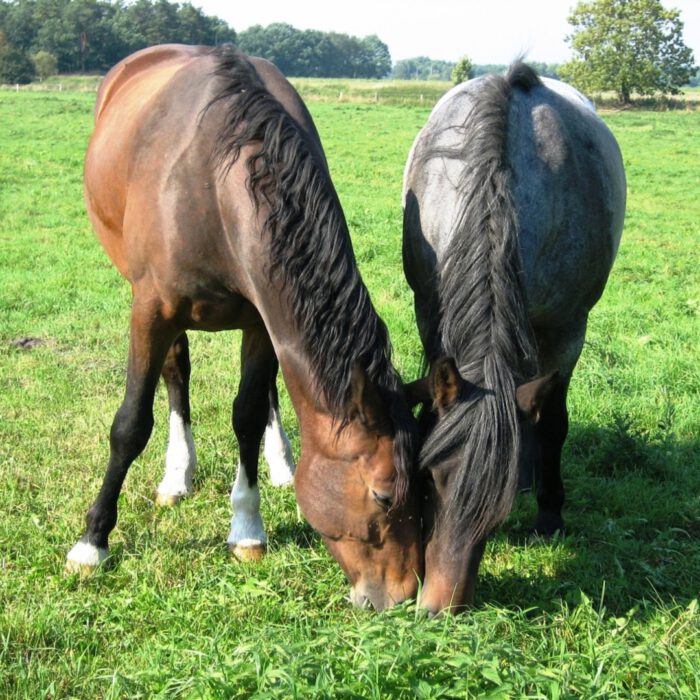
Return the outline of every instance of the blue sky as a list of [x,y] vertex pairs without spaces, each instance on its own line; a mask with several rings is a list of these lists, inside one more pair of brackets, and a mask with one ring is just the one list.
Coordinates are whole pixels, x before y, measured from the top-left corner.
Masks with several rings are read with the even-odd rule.
[[[506,63],[523,52],[531,61],[560,62],[570,59],[570,51],[564,39],[571,28],[566,19],[575,2],[564,0],[352,0],[346,2],[303,0],[192,0],[193,4],[224,19],[238,32],[254,24],[266,25],[275,22],[286,22],[300,29],[315,29],[341,32],[362,37],[376,33],[389,47],[393,60],[425,55],[435,59],[456,60],[465,53],[476,63]],[[684,40],[694,51],[696,63],[700,63],[700,0],[662,0],[665,7],[677,7],[685,24]]]

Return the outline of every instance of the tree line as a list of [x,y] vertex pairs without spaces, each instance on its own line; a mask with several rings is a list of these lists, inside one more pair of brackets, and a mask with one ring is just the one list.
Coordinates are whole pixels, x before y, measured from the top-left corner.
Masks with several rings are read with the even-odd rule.
[[[505,65],[473,65],[466,55],[456,63],[421,56],[400,61],[393,66],[387,45],[375,35],[360,38],[340,33],[298,29],[288,24],[257,25],[238,33],[221,18],[206,15],[192,4],[153,0],[0,0],[0,83],[26,82],[58,72],[104,72],[131,52],[157,43],[216,44],[233,41],[246,53],[268,58],[287,76],[310,77],[432,79],[460,81],[489,72],[504,72]],[[682,40],[683,23],[677,9],[665,9],[660,0],[580,0],[567,18],[573,29],[567,39],[574,57],[564,65],[530,63],[541,75],[564,79],[588,94],[614,89],[621,102],[629,102],[632,94],[675,94],[687,83],[698,85],[700,78],[691,49]]]
[[375,35],[360,38],[340,33],[311,30],[300,30],[288,24],[276,23],[264,27],[258,24],[239,33],[237,43],[239,48],[247,54],[264,57],[271,61],[287,76],[302,77],[382,78],[389,74],[392,64],[388,46]]
[[235,42],[243,52],[271,59],[286,75],[298,77],[310,76],[378,78],[387,76],[391,69],[391,58],[387,46],[375,35],[360,38],[336,32],[303,31],[286,24],[252,27],[239,34],[222,19],[205,14],[189,2],[178,3],[167,0],[136,0],[127,4],[121,0],[0,0],[0,83],[24,82],[53,73],[104,72],[124,57],[139,49],[159,43],[216,44]]
[[[8,75],[10,66],[5,65],[4,76],[5,82],[25,82],[32,79],[37,68],[30,59],[37,56],[52,56],[56,71],[64,73],[81,72],[104,72],[129,53],[153,44],[171,42],[212,44],[236,40],[236,33],[227,23],[216,17],[208,16],[188,2],[183,4],[171,3],[166,0],[138,0],[129,4],[104,0],[0,0],[0,68],[9,61],[18,75]],[[18,71],[21,64],[24,70]]]

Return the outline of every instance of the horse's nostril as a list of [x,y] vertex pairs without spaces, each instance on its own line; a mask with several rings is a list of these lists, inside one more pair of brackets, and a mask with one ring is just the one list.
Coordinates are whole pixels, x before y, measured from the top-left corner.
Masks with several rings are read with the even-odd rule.
[[348,596],[348,601],[354,606],[363,609],[370,609],[372,606],[372,602],[368,595],[359,591],[356,587],[352,587]]
[[379,493],[371,489],[372,496],[376,503],[381,507],[386,510],[392,507],[393,500],[392,496]]

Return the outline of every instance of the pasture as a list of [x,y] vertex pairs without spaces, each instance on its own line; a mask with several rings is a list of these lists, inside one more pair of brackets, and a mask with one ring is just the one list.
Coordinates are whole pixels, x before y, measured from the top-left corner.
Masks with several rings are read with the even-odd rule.
[[[530,493],[520,496],[508,521],[486,548],[474,612],[459,617],[428,620],[410,603],[377,615],[349,607],[344,575],[296,510],[293,491],[273,489],[262,476],[262,508],[270,539],[269,554],[259,565],[230,559],[225,544],[230,516],[228,498],[238,451],[230,427],[230,406],[238,379],[238,334],[191,334],[193,431],[199,457],[195,496],[170,510],[153,505],[166,446],[167,402],[162,386],[156,398],[156,427],[148,448],[131,469],[121,498],[119,522],[111,538],[113,565],[88,579],[63,574],[64,555],[82,531],[85,510],[95,495],[106,464],[109,426],[123,394],[130,292],[92,235],[82,203],[82,160],[91,128],[94,94],[0,92],[0,697],[101,698],[327,697],[690,698],[700,697],[700,356],[700,282],[697,251],[700,240],[700,113],[630,111],[603,115],[621,145],[628,177],[628,210],[621,248],[604,297],[592,313],[586,345],[570,392],[571,430],[563,455],[568,534],[548,542],[528,537],[536,506]],[[401,270],[401,174],[410,143],[428,116],[429,106],[310,102],[349,224],[358,263],[377,309],[389,326],[398,368],[407,380],[415,377],[421,362],[410,294]],[[290,404],[281,390],[283,419],[296,451],[299,438]]]

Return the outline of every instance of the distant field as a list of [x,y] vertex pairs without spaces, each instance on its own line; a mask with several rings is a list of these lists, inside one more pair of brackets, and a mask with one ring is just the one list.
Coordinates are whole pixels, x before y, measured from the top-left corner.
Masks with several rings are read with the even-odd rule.
[[317,100],[331,102],[353,102],[376,103],[388,105],[407,105],[432,106],[446,92],[453,86],[449,81],[363,80],[318,79],[296,78],[291,81],[305,100]]
[[[453,85],[445,81],[352,80],[348,79],[294,78],[290,80],[306,101],[370,103],[431,106]],[[0,90],[13,90],[21,92],[96,92],[102,79],[101,76],[66,75],[68,76],[54,76],[43,81],[19,86],[0,86]]]
[[[453,85],[450,81],[427,80],[376,80],[309,78],[290,78],[292,83],[306,101],[339,102],[412,106],[433,106]],[[53,92],[57,91],[80,92],[96,92],[102,78],[97,76],[68,75],[64,76],[54,76],[42,82],[19,86],[19,92]],[[634,97],[635,107],[645,109],[695,109],[700,107],[700,88],[684,88],[682,95],[665,98]],[[613,93],[604,93],[591,96],[600,109],[618,109],[619,105]],[[0,86],[0,90],[17,90],[16,86]]]
[[43,81],[17,86],[3,85],[2,90],[13,90],[21,92],[96,92],[102,80],[103,76],[99,75],[58,75],[48,78]]
[[[700,280],[697,267],[700,236],[700,111],[620,111],[603,116],[620,141],[628,176],[628,211],[622,246],[605,295],[592,314],[587,342],[571,390],[571,433],[564,453],[568,535],[546,542],[527,537],[535,510],[531,496],[525,494],[485,554],[475,610],[457,619],[426,620],[411,603],[378,615],[350,608],[344,577],[313,531],[298,517],[292,490],[273,490],[263,476],[262,508],[271,543],[268,557],[257,566],[231,560],[224,545],[230,517],[228,495],[238,454],[228,415],[238,377],[238,334],[192,334],[192,408],[200,464],[193,497],[172,510],[156,509],[152,496],[162,468],[167,420],[165,391],[156,396],[156,427],[149,447],[131,469],[120,502],[120,520],[111,538],[114,566],[85,581],[63,573],[64,555],[82,531],[85,512],[105,471],[109,425],[123,395],[130,293],[91,234],[82,203],[82,163],[92,120],[93,94],[0,91],[0,636],[0,698],[584,698],[700,698],[700,370]],[[321,98],[310,103],[351,230],[360,269],[394,342],[396,363],[407,379],[416,376],[421,360],[411,300],[400,266],[401,178],[406,155],[434,100],[416,84],[391,96],[407,105],[372,104],[373,85],[296,81],[303,94],[362,91],[369,104]],[[282,392],[283,419],[298,454],[298,431],[286,393]],[[17,342],[22,338],[40,339],[31,350]]]

